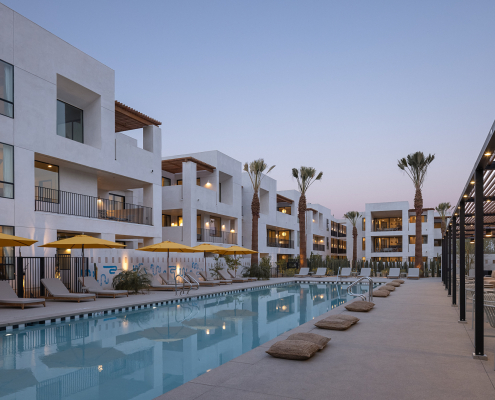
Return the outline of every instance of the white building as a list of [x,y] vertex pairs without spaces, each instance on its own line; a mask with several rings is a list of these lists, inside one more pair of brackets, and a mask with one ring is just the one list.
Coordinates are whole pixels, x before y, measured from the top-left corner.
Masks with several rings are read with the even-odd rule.
[[[414,209],[411,209],[407,201],[399,202],[367,203],[364,211],[356,226],[358,232],[357,243],[357,259],[361,260],[414,262],[415,252],[415,234],[416,230]],[[423,256],[423,261],[429,260],[441,254],[441,218],[433,208],[424,208],[422,216]],[[347,257],[351,261],[353,248],[352,226],[348,221],[347,226]]]
[[[0,3],[0,224],[3,232],[36,239],[41,244],[83,233],[109,240],[126,242],[128,249],[161,241],[161,132],[159,122],[116,101],[115,96],[115,72],[111,69]],[[86,251],[91,263],[105,262],[118,268],[128,268],[125,259],[133,250],[119,251]],[[23,250],[23,256],[55,256],[56,249],[44,249],[35,245]],[[137,141],[121,132],[141,129],[143,137],[143,148],[137,147]],[[12,250],[4,249],[4,255],[12,254]],[[81,254],[74,250],[73,255]]]

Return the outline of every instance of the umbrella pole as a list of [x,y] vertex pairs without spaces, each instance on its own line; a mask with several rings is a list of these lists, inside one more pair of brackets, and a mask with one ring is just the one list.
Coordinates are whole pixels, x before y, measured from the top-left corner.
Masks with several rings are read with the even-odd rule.
[[83,286],[85,286],[85,275],[84,266],[85,268],[84,263],[85,265],[84,260],[84,245],[82,245],[82,263],[83,279]]
[[206,266],[206,252],[204,252],[205,266],[205,277],[208,277]]
[[169,269],[169,250],[167,250],[167,280],[168,282],[170,278]]

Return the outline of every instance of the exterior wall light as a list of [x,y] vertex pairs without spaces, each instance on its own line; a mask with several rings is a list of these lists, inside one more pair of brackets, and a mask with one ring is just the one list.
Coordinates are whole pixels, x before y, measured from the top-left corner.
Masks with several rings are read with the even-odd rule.
[[466,198],[469,196],[466,194],[464,194],[463,197]]
[[491,154],[490,152],[487,152],[483,155],[488,156],[492,155]]
[[473,180],[469,182],[471,183],[469,184],[474,184],[476,182]]
[[230,230],[231,233],[235,233],[235,230],[233,229]]
[[208,180],[205,186],[208,187],[212,186],[210,185],[212,184],[208,181],[210,180]]
[[52,165],[48,165],[48,168],[52,168]]
[[222,225],[222,229],[225,230],[225,225]]

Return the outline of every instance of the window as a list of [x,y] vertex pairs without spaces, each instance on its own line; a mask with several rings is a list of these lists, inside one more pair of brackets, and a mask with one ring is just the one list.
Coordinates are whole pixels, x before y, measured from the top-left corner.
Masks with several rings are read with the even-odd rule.
[[300,231],[297,231],[297,245],[299,248],[300,244]]
[[14,170],[13,172],[14,164],[14,150],[13,146],[5,144],[0,143],[0,197],[9,198],[14,198]]
[[329,239],[327,236],[326,240],[326,244],[327,250],[330,248]]
[[437,229],[441,229],[442,225],[442,223],[440,222],[436,222],[435,220],[434,224],[434,228]]
[[[414,216],[410,216],[409,218],[409,222],[411,223],[415,223],[416,221],[416,217]],[[422,215],[421,218],[421,222],[423,223],[427,222],[427,217],[426,215]]]
[[277,211],[278,211],[285,214],[290,215],[291,215],[291,207],[289,206],[285,206],[283,207],[277,207]]
[[171,180],[170,178],[162,177],[162,186],[171,186]]
[[125,209],[125,197],[120,195],[113,194],[109,194],[109,198],[110,202],[109,207],[110,210],[121,210]]
[[57,99],[57,135],[82,143],[83,143],[83,110],[77,108],[61,101]]
[[434,239],[434,245],[435,247],[440,246],[442,246],[442,239]]
[[170,227],[171,225],[171,215],[163,214],[162,215],[162,227]]
[[14,69],[12,65],[0,60],[0,114],[4,115],[13,119],[14,115],[14,92],[13,88],[14,82],[13,77]]
[[366,220],[364,217],[362,220],[362,230],[365,231],[366,229],[365,230],[366,226]]
[[197,178],[196,181],[197,186],[201,186],[200,178]]
[[[415,244],[416,242],[416,237],[414,235],[410,235],[412,236],[409,236],[409,244]],[[424,235],[422,236],[423,240],[423,244],[427,244],[428,242],[428,236],[426,235]]]
[[178,179],[176,182],[176,185],[182,185],[182,179]]
[[[15,280],[14,247],[2,247],[0,253],[1,258],[0,265],[0,280]],[[0,225],[0,233],[2,233],[10,235],[14,235],[14,226],[6,226]]]
[[364,236],[362,239],[362,249],[364,252],[366,248],[365,241],[366,243],[366,239]]
[[[181,179],[177,179],[176,184],[177,185],[181,185],[183,184],[183,180]],[[196,182],[197,186],[201,186],[200,182],[200,178],[196,178]],[[169,185],[163,185],[163,177],[162,179],[162,186],[171,186]],[[169,178],[164,178],[167,179]],[[170,183],[170,180],[169,181]]]
[[178,224],[178,226],[183,226],[183,218],[182,216],[178,216],[177,218]]
[[35,161],[35,200],[39,201],[55,203],[59,203],[59,167],[55,165],[39,161]]

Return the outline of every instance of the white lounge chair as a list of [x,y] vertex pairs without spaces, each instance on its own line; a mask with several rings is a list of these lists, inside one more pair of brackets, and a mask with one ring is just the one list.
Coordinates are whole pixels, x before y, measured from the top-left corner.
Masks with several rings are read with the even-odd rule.
[[184,286],[181,284],[177,284],[177,288],[176,285],[161,284],[157,277],[151,274],[147,274],[151,281],[149,290],[156,291],[162,291],[160,290],[167,291],[173,291],[177,289],[180,289]]
[[371,275],[371,268],[361,268],[360,275],[359,273],[358,277],[370,277]]
[[326,275],[327,269],[324,267],[320,268],[318,268],[314,275],[311,277],[325,277]]
[[408,274],[407,278],[410,279],[419,279],[420,275],[419,277],[420,269],[418,268],[413,267],[415,268],[409,268]]
[[82,277],[77,277],[82,286],[82,289],[89,293],[96,294],[97,297],[111,297],[115,298],[117,296],[128,296],[128,290],[121,290],[105,289],[101,288],[99,284],[94,277],[84,277],[84,285]]
[[389,272],[387,277],[393,279],[399,279],[400,277],[400,268],[390,268]]
[[[179,276],[177,280],[177,286],[178,288],[183,286],[187,288],[198,289],[200,284],[196,282],[192,282],[186,278]],[[167,279],[167,274],[165,273],[160,273],[159,276],[162,280],[165,285],[173,285],[175,288],[175,279]]]
[[209,274],[202,271],[198,271],[201,276],[205,281],[209,281],[216,282],[220,284],[232,284],[232,280],[227,279],[223,279],[217,280],[213,279]]
[[299,273],[294,275],[294,277],[307,277],[309,274],[309,268],[300,268],[300,269]]
[[201,280],[195,273],[191,272],[186,272],[185,275],[191,282],[197,282],[200,286],[204,286],[209,287],[216,286],[220,284],[220,281],[209,281]]
[[20,306],[23,310],[26,305],[42,305],[46,307],[45,299],[37,298],[18,298],[15,292],[7,281],[0,281],[0,305],[13,306]]
[[77,301],[78,303],[82,300],[96,300],[96,295],[87,293],[70,293],[63,283],[63,282],[56,278],[45,278],[40,280],[48,292],[48,296],[46,296],[47,299],[60,300],[73,301]]
[[229,274],[224,270],[219,270],[218,272],[222,279],[225,280],[232,280],[233,283],[243,283],[248,282],[247,278],[243,278],[235,277],[230,278]]
[[340,274],[337,275],[338,278],[348,278],[352,276],[351,269],[350,267],[345,267],[347,268],[341,268]]
[[256,281],[259,280],[255,277],[237,277],[234,271],[234,274],[229,268],[227,271],[231,278],[234,279],[244,279],[246,281]]

